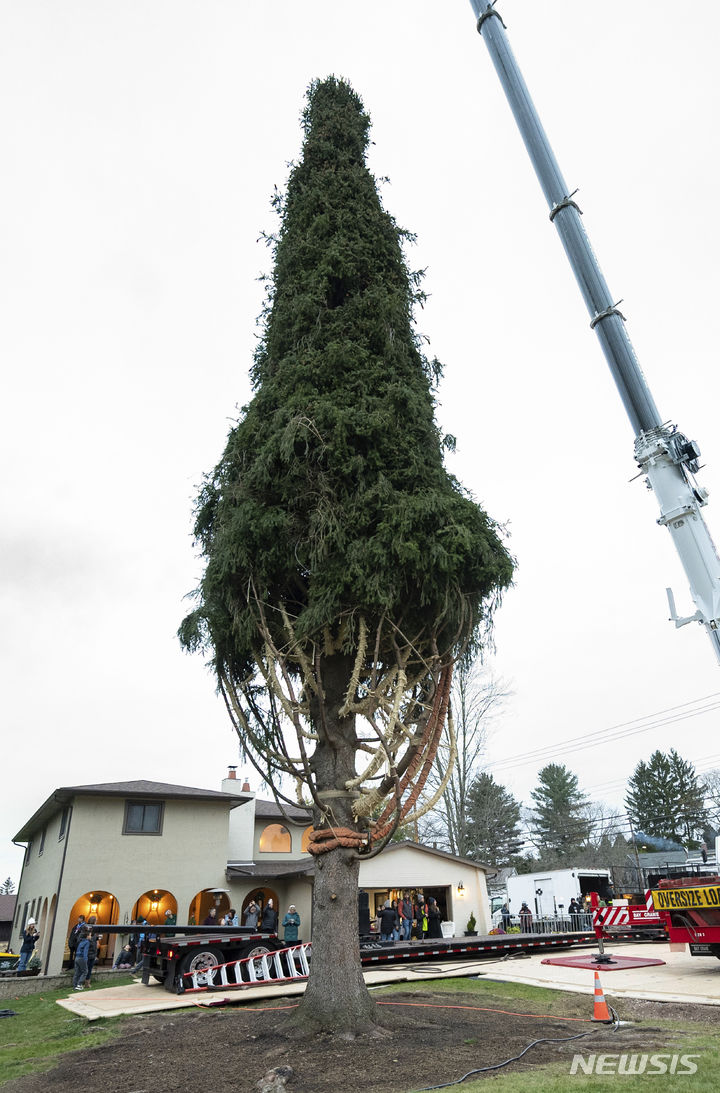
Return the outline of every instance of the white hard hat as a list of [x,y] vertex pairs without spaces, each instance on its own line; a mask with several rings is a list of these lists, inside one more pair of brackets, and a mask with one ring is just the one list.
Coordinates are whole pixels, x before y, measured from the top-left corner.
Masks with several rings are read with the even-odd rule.
[[36,924],[36,920],[32,917],[27,920],[27,925],[34,925]]

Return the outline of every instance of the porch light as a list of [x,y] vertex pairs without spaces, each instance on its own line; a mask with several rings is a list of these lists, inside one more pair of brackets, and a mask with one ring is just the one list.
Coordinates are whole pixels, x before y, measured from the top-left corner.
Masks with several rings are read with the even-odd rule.
[[462,896],[463,895],[465,890],[463,882],[462,881],[458,883],[457,888],[458,895]]
[[91,913],[95,914],[98,909],[99,900],[95,896],[92,892],[89,897],[89,909]]

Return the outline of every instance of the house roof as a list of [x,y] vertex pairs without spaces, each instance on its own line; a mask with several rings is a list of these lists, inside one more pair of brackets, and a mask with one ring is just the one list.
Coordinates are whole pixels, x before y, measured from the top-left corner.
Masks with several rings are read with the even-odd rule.
[[[651,868],[659,866],[685,864],[687,861],[687,854],[685,850],[681,849],[680,850],[662,851],[655,851],[651,852],[645,851],[639,853],[638,856],[641,866],[645,868]],[[628,855],[630,861],[635,865],[635,859],[633,855]]]
[[391,842],[383,849],[382,854],[390,853],[401,848],[411,848],[422,852],[428,854],[450,860],[482,870],[484,872],[492,872],[491,867],[483,863],[465,857],[461,857],[442,850],[420,844],[410,840],[403,840],[395,842]]
[[[311,877],[315,875],[315,860],[309,857],[298,861],[276,861],[256,863],[229,863],[226,870],[227,879],[258,878],[278,878],[287,876],[304,875]],[[388,844],[381,853],[385,855],[401,848],[409,848],[415,851],[449,860],[462,865],[466,865],[487,872],[489,867],[478,862],[419,844],[411,840],[406,840]]]
[[232,808],[252,798],[250,794],[230,794],[218,791],[176,785],[140,779],[131,781],[64,787],[57,788],[47,799],[14,837],[14,841],[26,841],[57,812],[78,797],[94,796],[130,798],[135,797],[145,798],[160,797],[164,799],[175,799],[201,801],[226,801]]
[[315,870],[315,860],[309,858],[296,861],[276,861],[264,863],[228,864],[226,871],[227,880],[238,879],[244,879],[249,877],[261,879],[266,878],[278,879],[284,877],[308,875],[306,876],[314,876]]
[[2,893],[0,896],[0,922],[11,922],[14,916],[17,897],[16,894],[8,894]]
[[255,817],[261,819],[287,819],[307,825],[312,819],[311,810],[290,804],[280,805],[274,801],[256,798],[255,803]]

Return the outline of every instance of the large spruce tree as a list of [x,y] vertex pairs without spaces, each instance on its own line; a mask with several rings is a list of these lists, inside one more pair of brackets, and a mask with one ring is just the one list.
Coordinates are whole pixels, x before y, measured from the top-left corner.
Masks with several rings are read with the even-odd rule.
[[628,783],[626,802],[628,814],[636,829],[651,839],[656,838],[662,843],[666,840],[696,848],[709,819],[704,804],[705,786],[701,784],[692,763],[683,759],[674,748],[667,753],[657,750],[651,755],[648,762],[639,761]]
[[274,245],[274,268],[262,339],[252,369],[254,395],[229,435],[223,456],[202,487],[194,531],[206,562],[194,609],[179,630],[184,647],[209,651],[216,679],[248,756],[283,801],[292,778],[312,814],[317,867],[313,901],[313,962],[299,1020],[323,1029],[352,1032],[374,1023],[374,1007],[361,976],[357,930],[357,879],[360,856],[379,852],[399,822],[409,819],[441,741],[453,661],[469,647],[480,645],[513,567],[496,525],[444,469],[442,438],[434,421],[432,386],[439,368],[422,354],[412,314],[420,290],[402,255],[403,234],[382,205],[365,162],[370,121],[359,98],[344,80],[331,78],[310,85],[304,117],[305,144],[279,205],[281,223]]
[[551,763],[539,770],[537,786],[530,793],[533,803],[530,825],[536,847],[544,859],[551,857],[559,862],[569,858],[576,851],[587,843],[592,827],[587,815],[588,798],[579,788],[578,777],[564,765]]
[[520,805],[509,791],[495,780],[492,774],[482,771],[469,786],[466,802],[466,836],[469,848],[468,856],[497,868],[508,866],[519,853],[524,841],[520,826],[521,816]]

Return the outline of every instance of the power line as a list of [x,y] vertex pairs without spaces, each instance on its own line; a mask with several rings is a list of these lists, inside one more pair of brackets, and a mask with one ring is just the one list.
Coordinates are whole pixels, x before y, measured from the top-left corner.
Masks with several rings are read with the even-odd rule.
[[[640,718],[605,729],[513,756],[506,757],[487,764],[487,769],[498,769],[551,759],[608,743],[613,743],[620,739],[645,732],[720,709],[720,701],[710,703],[718,695],[711,695],[646,716],[657,720],[634,727],[648,718]],[[709,702],[706,706],[694,709],[687,709],[699,702]],[[683,713],[674,713],[679,710],[687,710]]]

